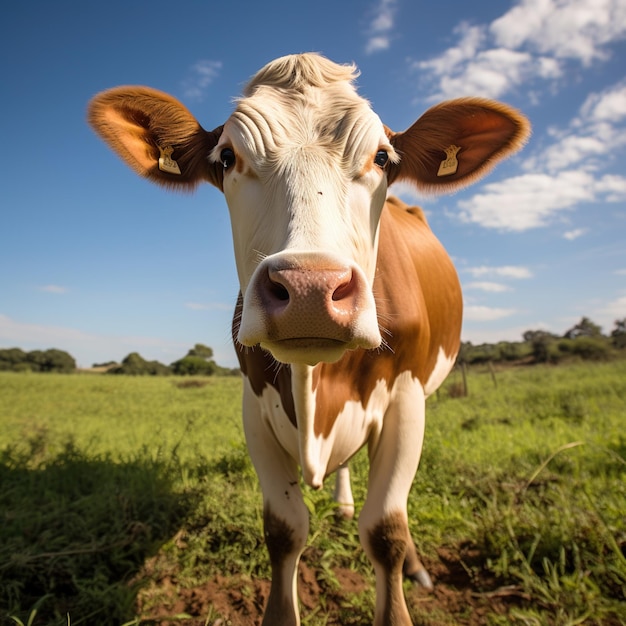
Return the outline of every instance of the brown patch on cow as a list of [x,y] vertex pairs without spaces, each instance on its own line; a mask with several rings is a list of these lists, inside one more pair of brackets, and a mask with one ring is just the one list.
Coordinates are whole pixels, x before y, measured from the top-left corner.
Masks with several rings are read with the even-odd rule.
[[268,550],[273,568],[280,568],[286,557],[292,554],[295,548],[293,537],[293,530],[289,524],[280,517],[276,515],[267,507],[264,510],[264,530],[265,540]]
[[293,538],[293,529],[287,522],[272,512],[268,506],[264,510],[264,532],[266,545],[269,553],[272,570],[272,584],[265,612],[264,624],[283,624],[287,626],[296,626],[297,622],[290,601],[292,580],[285,579],[284,565],[286,560],[294,557],[295,544]]
[[404,597],[401,585],[402,569],[410,538],[406,518],[402,513],[396,513],[387,516],[369,532],[368,538],[371,555],[386,570],[386,588],[382,618],[382,624],[411,624],[407,611]]
[[388,574],[398,573],[401,569],[404,562],[408,544],[409,536],[406,518],[402,513],[395,513],[386,517],[370,531],[368,536],[371,552],[374,559],[387,570]]

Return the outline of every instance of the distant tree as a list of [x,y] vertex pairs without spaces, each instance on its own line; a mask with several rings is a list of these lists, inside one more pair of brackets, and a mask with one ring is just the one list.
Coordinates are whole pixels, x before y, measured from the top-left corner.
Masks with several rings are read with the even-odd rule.
[[576,339],[579,337],[598,337],[602,336],[601,327],[593,322],[587,317],[582,317],[578,323],[563,334],[566,339]]
[[497,350],[495,346],[491,344],[486,344],[474,345],[470,342],[462,343],[457,360],[460,364],[474,365],[486,363],[495,360],[497,356]]
[[92,364],[92,368],[109,368],[113,366],[117,366],[119,364],[115,361],[109,361],[105,362],[99,363],[94,363]]
[[218,375],[222,376],[239,375],[241,370],[221,367],[213,360],[213,349],[203,344],[197,343],[193,348],[188,351],[186,356],[170,364],[172,372],[177,375],[188,375],[209,376]]
[[[56,349],[47,349],[43,354],[39,361],[40,363],[40,371],[47,372],[61,372],[66,373],[73,372],[76,368],[76,363],[74,358],[68,353],[64,351]],[[30,359],[30,353],[29,354],[29,361]]]
[[189,350],[187,356],[199,357],[207,360],[211,360],[214,354],[212,348],[198,342],[193,348]]
[[210,376],[215,374],[218,369],[217,364],[212,360],[207,360],[199,356],[188,355],[171,364],[172,372],[177,375],[193,375]]
[[14,370],[16,365],[26,362],[27,357],[27,353],[18,348],[13,348],[9,349],[0,349],[0,371],[5,370]]
[[611,355],[610,343],[602,336],[591,337],[587,336],[581,336],[573,341],[573,350],[574,354],[585,360],[591,360],[598,361],[608,359]]
[[464,364],[462,363],[467,363],[468,354],[471,350],[473,346],[471,342],[461,342],[461,343],[457,357],[457,363]]
[[13,349],[0,350],[0,370],[26,371],[45,372],[73,372],[76,368],[76,364],[74,358],[66,352],[58,349],[36,350],[30,352],[26,352],[18,348],[11,348]]
[[147,361],[136,352],[132,352],[123,359],[120,366],[109,369],[107,373],[115,374],[136,375],[168,375],[172,373],[169,367],[157,361]]
[[44,351],[39,350],[35,350],[27,353],[26,362],[29,366],[32,371],[41,371],[45,364],[45,358]]
[[211,376],[218,372],[219,366],[212,360],[213,356],[213,349],[201,343],[196,343],[193,348],[188,351],[186,356],[172,363],[170,366],[174,374],[179,375],[188,375]]
[[621,349],[626,348],[626,318],[615,321],[615,327],[611,333],[611,341],[614,347]]
[[529,354],[523,343],[517,342],[500,341],[496,346],[498,353],[498,361],[515,361],[523,358]]
[[557,336],[544,330],[530,330],[523,333],[523,338],[530,346],[533,360],[538,363],[544,363],[555,360],[556,354],[555,350],[553,349]]

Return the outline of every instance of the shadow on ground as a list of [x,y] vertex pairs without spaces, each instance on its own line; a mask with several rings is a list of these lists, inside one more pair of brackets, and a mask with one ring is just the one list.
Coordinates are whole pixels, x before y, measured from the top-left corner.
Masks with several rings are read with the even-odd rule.
[[[29,450],[6,449],[0,453],[0,622],[2,626],[16,624],[14,617],[31,626],[67,625],[69,613],[72,626],[81,624],[120,625],[132,618],[139,585],[136,575],[143,563],[174,535],[179,526],[194,506],[194,495],[176,493],[173,486],[177,459],[154,459],[146,452],[129,461],[118,461],[108,457],[92,458],[68,442],[58,454],[42,453],[32,443]],[[37,455],[47,460],[37,462]]]

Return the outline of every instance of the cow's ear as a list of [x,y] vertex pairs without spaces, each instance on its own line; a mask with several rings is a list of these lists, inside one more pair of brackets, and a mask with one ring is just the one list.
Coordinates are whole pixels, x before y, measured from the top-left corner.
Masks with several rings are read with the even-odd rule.
[[137,173],[159,184],[178,189],[193,189],[200,181],[207,181],[222,190],[223,165],[211,163],[207,157],[217,143],[221,134],[222,126],[210,132],[204,130],[189,111],[176,99],[164,93],[145,87],[119,87],[98,94],[91,100],[88,110],[88,121],[101,138]]
[[484,176],[499,161],[511,155],[522,147],[530,135],[530,123],[520,112],[499,102],[478,98],[465,98],[441,103],[428,110],[409,128],[402,133],[387,132],[391,143],[400,156],[400,161],[388,169],[389,184],[397,180],[413,181],[422,191],[437,193],[451,191],[466,186]]

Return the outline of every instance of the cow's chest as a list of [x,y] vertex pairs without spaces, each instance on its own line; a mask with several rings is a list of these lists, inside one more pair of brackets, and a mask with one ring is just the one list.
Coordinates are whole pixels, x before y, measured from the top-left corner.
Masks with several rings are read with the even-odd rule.
[[[310,421],[304,416],[295,415],[301,428],[296,427],[283,407],[280,394],[275,387],[267,384],[260,395],[254,395],[254,400],[257,404],[257,413],[280,446],[303,468],[305,474],[326,477],[346,462],[368,442],[370,449],[375,448],[388,410],[394,403],[394,399],[398,393],[402,393],[404,387],[413,387],[415,381],[408,372],[397,378],[389,388],[385,380],[379,380],[369,394],[366,403],[361,400],[347,399],[338,411],[336,402],[332,402],[326,396],[333,393],[333,384],[320,385],[317,390],[309,391],[310,396],[303,400],[294,399],[296,406],[310,406],[313,412],[313,428],[302,428],[303,423]],[[246,379],[247,393],[253,393]]]

